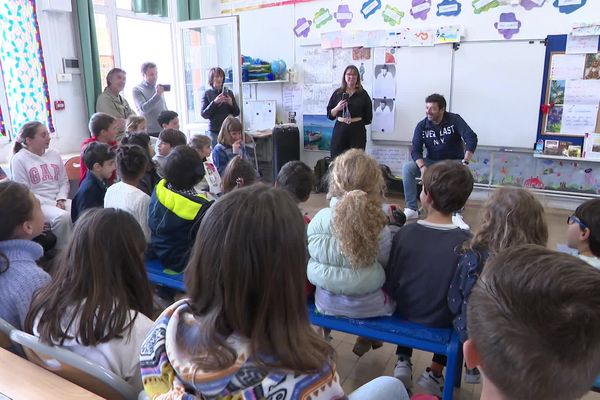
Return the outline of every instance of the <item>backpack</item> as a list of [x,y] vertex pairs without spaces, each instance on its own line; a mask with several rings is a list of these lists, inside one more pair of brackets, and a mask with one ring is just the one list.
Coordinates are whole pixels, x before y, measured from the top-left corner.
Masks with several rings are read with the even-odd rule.
[[325,157],[325,158],[318,160],[314,168],[315,182],[315,193],[324,193],[328,191],[328,173],[329,167],[331,163],[331,157]]

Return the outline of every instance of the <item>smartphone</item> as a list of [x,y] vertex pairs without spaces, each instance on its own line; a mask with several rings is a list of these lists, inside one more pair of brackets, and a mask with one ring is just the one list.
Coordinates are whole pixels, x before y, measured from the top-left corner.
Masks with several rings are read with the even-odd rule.
[[159,85],[162,86],[164,90],[164,91],[169,92],[171,89],[171,85],[169,84],[163,84]]
[[348,92],[347,94],[346,92],[342,94],[342,100],[348,100],[349,97]]

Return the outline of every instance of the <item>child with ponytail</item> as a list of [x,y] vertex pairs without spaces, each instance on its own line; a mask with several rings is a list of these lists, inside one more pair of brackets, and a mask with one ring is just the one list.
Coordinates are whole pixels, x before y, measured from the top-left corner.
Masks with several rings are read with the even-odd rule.
[[[391,246],[391,233],[387,225],[387,218],[382,208],[385,183],[378,162],[361,150],[351,149],[336,158],[332,167],[329,180],[329,191],[330,207],[320,210],[308,226],[308,248],[310,257],[307,269],[308,280],[316,286],[315,303],[320,313],[331,315],[337,315],[353,318],[366,318],[393,314],[396,305],[382,289],[385,279],[384,266],[387,262]],[[380,348],[382,343],[359,337],[353,349],[354,353],[361,356],[371,348]]]
[[71,209],[71,200],[67,199],[70,187],[69,182],[63,162],[60,155],[57,151],[48,148],[51,140],[48,128],[40,122],[32,121],[26,123],[21,127],[13,150],[14,154],[10,162],[12,176],[14,181],[24,184],[33,192],[40,202],[46,223],[50,224],[52,231],[57,237],[56,249],[63,249],[70,239],[72,232]]

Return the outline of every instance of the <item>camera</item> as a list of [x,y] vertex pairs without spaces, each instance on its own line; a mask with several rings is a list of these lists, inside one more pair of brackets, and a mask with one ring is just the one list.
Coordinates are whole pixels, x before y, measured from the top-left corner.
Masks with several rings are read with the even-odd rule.
[[403,211],[396,209],[395,208],[392,212],[393,219],[395,220],[395,224],[399,226],[403,226],[406,222],[406,217]]
[[347,100],[349,97],[348,93],[343,93],[342,96],[342,100]]
[[171,85],[169,84],[162,84],[159,86],[162,86],[165,92],[169,92],[171,89]]

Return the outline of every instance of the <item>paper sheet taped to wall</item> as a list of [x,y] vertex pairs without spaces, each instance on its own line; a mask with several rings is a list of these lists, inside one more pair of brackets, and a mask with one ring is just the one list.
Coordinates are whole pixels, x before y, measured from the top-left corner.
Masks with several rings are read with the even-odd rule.
[[395,175],[401,175],[402,169],[402,165],[406,162],[410,160],[409,152],[407,147],[400,147],[376,145],[371,144],[367,146],[367,152],[381,164],[387,165]]

